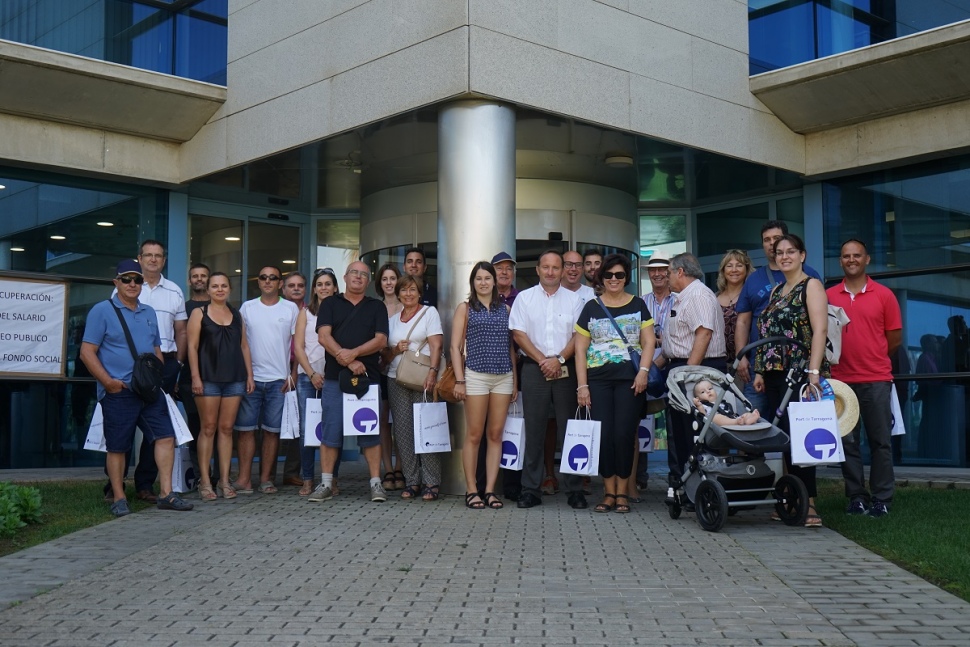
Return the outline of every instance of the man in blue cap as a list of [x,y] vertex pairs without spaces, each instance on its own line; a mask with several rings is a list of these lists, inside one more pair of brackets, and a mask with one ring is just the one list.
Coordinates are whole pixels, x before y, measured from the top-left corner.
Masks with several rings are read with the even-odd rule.
[[110,299],[95,304],[88,315],[79,356],[90,373],[98,382],[98,397],[103,416],[105,445],[107,449],[106,466],[111,485],[113,502],[110,510],[117,518],[131,513],[125,497],[123,477],[127,452],[131,450],[136,426],[143,430],[144,442],[153,444],[155,462],[159,470],[161,486],[156,506],[161,509],[184,511],[193,509],[193,505],[181,499],[172,489],[172,473],[175,445],[175,435],[164,396],[148,404],[131,390],[131,382],[135,361],[119,316],[123,317],[137,354],[152,353],[162,362],[161,343],[157,318],[154,308],[138,302],[145,279],[139,261],[125,260],[118,264],[114,283],[118,293]]

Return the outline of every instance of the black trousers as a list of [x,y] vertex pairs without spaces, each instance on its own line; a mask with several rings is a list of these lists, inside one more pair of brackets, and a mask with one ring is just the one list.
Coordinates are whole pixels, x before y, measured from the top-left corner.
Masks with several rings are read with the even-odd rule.
[[[693,438],[694,434],[691,424],[691,415],[675,410],[668,401],[666,408],[666,414],[668,445],[668,482],[671,487],[679,487],[683,476],[685,463],[694,444]],[[722,372],[726,371],[726,361],[724,357],[704,359],[701,364]],[[688,364],[686,359],[668,359],[664,372],[665,381],[671,369]],[[694,397],[690,393],[689,400]]]
[[[786,388],[784,371],[769,371],[763,374],[768,411],[772,417],[780,405]],[[787,472],[801,479],[804,483],[807,489],[809,497],[817,497],[816,466],[800,467],[791,463],[791,451],[783,453]],[[791,433],[787,412],[780,418],[778,426],[786,432]],[[797,399],[797,393],[792,399]]]

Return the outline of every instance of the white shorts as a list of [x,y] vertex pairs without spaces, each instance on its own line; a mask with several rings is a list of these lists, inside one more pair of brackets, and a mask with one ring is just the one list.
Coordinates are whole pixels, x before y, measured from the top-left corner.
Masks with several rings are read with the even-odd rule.
[[492,393],[498,394],[509,395],[513,394],[513,373],[497,374],[480,373],[465,368],[464,375],[466,381],[465,390],[467,396],[475,396],[488,395]]

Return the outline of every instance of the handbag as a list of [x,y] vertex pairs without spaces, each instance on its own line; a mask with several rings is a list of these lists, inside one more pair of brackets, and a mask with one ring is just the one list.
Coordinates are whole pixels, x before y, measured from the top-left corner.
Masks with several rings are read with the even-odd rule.
[[[403,353],[397,368],[395,380],[398,385],[411,390],[423,391],[425,382],[432,366],[431,358],[420,351],[427,345],[427,338],[413,353],[409,350]],[[429,308],[424,307],[409,331],[405,341],[409,341],[412,333]]]
[[454,391],[456,384],[456,377],[452,364],[447,364],[445,368],[442,372],[435,386],[435,400],[454,404],[460,401],[455,395]]
[[[601,299],[597,297],[597,302],[606,314],[623,342],[627,344],[627,348],[636,373],[640,370],[642,355],[632,345],[628,343],[625,335]],[[662,374],[658,367],[651,362],[648,371],[648,385],[646,390],[647,394],[655,398],[663,397],[665,387],[665,382]]]
[[134,360],[131,383],[131,389],[145,404],[151,404],[157,401],[162,392],[163,376],[163,362],[153,353],[146,353],[138,354],[129,329],[120,309],[109,300],[118,317],[124,332],[128,346]]

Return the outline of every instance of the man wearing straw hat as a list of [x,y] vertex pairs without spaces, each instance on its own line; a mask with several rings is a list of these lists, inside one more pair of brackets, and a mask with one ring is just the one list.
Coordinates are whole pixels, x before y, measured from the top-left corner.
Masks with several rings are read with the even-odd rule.
[[[861,416],[852,432],[843,439],[845,458],[842,468],[846,496],[850,502],[846,512],[851,515],[887,516],[893,498],[895,481],[892,458],[891,435],[892,422],[891,401],[892,381],[891,358],[901,343],[901,313],[896,297],[889,289],[868,277],[866,270],[870,260],[865,243],[851,239],[841,245],[840,264],[845,276],[843,281],[827,290],[829,303],[843,308],[851,321],[842,330],[842,352],[838,363],[832,365],[832,377],[848,384],[857,396]],[[860,445],[861,427],[865,429],[871,452],[870,487],[866,489]]]

